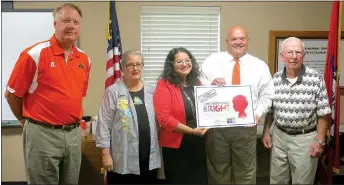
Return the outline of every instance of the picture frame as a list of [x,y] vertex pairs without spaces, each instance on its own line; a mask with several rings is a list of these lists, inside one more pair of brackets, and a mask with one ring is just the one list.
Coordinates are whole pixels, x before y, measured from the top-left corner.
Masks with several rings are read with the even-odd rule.
[[[326,59],[327,48],[328,36],[328,31],[293,31],[273,30],[269,31],[268,65],[271,73],[274,74],[279,71],[283,69],[284,65],[279,56],[281,49],[281,45],[284,39],[291,37],[296,37],[300,39],[304,42],[305,46],[305,53],[304,64],[313,68],[317,70],[322,74],[325,67]],[[340,80],[340,94],[344,96],[344,80]],[[344,76],[344,65],[340,65],[340,76]],[[344,43],[343,37],[344,33],[342,30],[341,37],[341,44],[342,46]],[[344,63],[344,55],[340,59],[341,63]],[[344,53],[344,47],[341,47],[341,53]]]

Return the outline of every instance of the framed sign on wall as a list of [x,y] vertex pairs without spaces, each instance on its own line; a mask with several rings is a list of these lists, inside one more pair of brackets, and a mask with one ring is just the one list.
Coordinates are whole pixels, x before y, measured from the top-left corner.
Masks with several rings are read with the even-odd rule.
[[[326,60],[327,49],[328,35],[328,31],[269,31],[269,50],[268,63],[271,73],[274,74],[278,71],[283,70],[284,66],[283,62],[279,56],[282,50],[282,43],[286,38],[291,37],[296,37],[302,40],[305,45],[305,55],[303,63],[307,66],[319,71],[322,75],[324,72]],[[341,95],[344,95],[344,79],[339,81],[341,88]],[[344,77],[344,69],[343,65],[340,65],[340,77]],[[344,64],[344,56],[340,56],[340,63]],[[343,46],[344,42],[343,37],[344,32],[342,32],[342,38],[341,45]],[[341,47],[341,53],[344,53],[344,47]]]

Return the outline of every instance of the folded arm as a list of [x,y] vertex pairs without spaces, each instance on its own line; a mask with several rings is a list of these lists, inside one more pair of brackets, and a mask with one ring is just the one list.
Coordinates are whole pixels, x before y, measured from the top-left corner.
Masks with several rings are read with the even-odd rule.
[[20,121],[24,119],[22,112],[22,102],[23,98],[17,96],[7,90],[5,92],[5,97],[9,105],[11,110],[16,118]]
[[24,119],[22,110],[23,108],[23,99],[24,95],[28,92],[29,89],[32,84],[36,70],[37,70],[36,63],[33,59],[28,53],[24,52],[22,52],[18,60],[15,65],[8,82],[5,93],[4,95],[9,105],[11,110],[15,116],[19,121],[23,121],[23,119]]

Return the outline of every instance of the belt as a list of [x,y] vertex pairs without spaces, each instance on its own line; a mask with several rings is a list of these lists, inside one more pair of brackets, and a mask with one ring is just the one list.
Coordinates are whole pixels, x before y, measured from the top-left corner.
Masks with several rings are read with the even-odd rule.
[[30,118],[26,118],[29,122],[40,125],[52,128],[53,129],[58,129],[65,130],[69,131],[75,128],[79,127],[80,123],[78,122],[62,125],[55,125],[44,122],[37,121]]
[[289,135],[298,135],[305,134],[313,132],[317,130],[317,127],[316,126],[312,128],[308,129],[294,130],[288,130],[276,124],[277,128],[282,131]]

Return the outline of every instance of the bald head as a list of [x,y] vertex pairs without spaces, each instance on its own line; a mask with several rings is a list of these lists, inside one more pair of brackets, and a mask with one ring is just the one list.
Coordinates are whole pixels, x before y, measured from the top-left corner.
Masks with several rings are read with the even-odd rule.
[[235,26],[231,28],[230,28],[227,35],[226,41],[227,45],[227,49],[230,54],[235,58],[239,58],[244,55],[246,54],[248,47],[248,36],[247,32],[243,27],[239,26]]
[[247,39],[248,37],[248,35],[246,29],[242,28],[244,27],[239,26],[235,26],[231,28],[228,30],[227,37],[227,39],[233,35],[237,32],[239,32],[245,35]]

